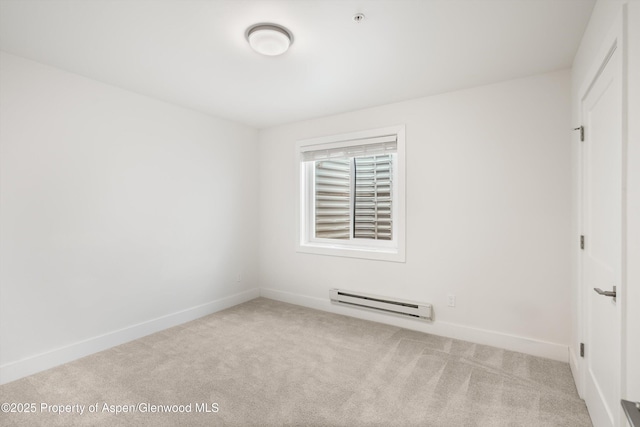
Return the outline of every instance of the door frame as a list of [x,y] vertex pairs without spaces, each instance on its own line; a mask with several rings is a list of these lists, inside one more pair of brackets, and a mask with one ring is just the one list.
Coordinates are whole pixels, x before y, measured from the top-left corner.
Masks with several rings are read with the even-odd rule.
[[[628,115],[627,98],[627,54],[626,27],[627,5],[623,4],[609,32],[602,42],[600,48],[578,93],[578,115],[581,125],[585,122],[582,106],[590,90],[608,62],[613,52],[617,50],[620,55],[620,67],[619,72],[621,96],[621,183],[622,196],[621,205],[621,281],[617,289],[617,299],[621,309],[618,311],[620,328],[620,376],[618,385],[621,397],[626,389],[626,355],[625,351],[626,331],[626,270],[627,258],[626,254],[627,238],[626,213],[627,151],[627,119]],[[584,253],[579,247],[576,235],[575,247],[578,252],[577,259],[577,329],[579,342],[585,343],[586,347],[585,354],[589,351],[588,343],[584,342],[587,336],[587,327],[586,323],[588,306],[588,295],[585,288],[585,281],[583,275],[583,257]],[[578,163],[577,167],[578,179],[578,215],[577,222],[579,235],[585,235],[584,224],[585,200],[584,194],[585,188],[585,172],[584,168],[585,152],[583,144],[580,140],[579,132],[575,132],[578,143]],[[585,398],[587,367],[584,359],[571,352],[570,359],[578,392],[581,398]],[[618,406],[618,419],[623,421],[624,417],[622,408]],[[588,236],[585,237],[588,245]]]

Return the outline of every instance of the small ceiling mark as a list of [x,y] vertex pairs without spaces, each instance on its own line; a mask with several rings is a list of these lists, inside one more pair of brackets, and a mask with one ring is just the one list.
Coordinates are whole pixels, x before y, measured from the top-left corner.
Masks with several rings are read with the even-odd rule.
[[358,23],[362,22],[365,18],[365,15],[361,13],[358,13],[354,15],[352,19],[353,19],[354,22]]

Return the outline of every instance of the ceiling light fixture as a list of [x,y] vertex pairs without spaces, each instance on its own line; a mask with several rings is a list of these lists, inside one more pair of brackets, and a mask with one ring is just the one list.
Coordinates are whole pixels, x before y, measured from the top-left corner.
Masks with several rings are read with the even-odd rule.
[[269,56],[276,56],[282,54],[287,51],[289,47],[293,42],[293,37],[290,31],[279,25],[268,23],[270,24],[257,24],[247,28],[246,37],[251,47],[258,53]]

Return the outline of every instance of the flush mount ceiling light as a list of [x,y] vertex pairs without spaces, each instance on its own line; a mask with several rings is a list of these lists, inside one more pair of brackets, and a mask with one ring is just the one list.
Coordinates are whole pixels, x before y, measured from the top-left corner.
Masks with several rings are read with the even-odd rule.
[[280,25],[270,24],[257,24],[247,29],[246,36],[251,47],[258,53],[269,56],[276,56],[285,53],[293,41],[293,37],[290,31]]

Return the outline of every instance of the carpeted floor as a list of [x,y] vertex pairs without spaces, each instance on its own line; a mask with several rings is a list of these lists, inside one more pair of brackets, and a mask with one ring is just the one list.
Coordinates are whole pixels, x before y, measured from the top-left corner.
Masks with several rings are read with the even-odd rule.
[[[268,426],[274,425],[317,426],[591,426],[587,410],[578,396],[567,364],[490,347],[425,334],[259,298],[213,315],[122,345],[0,387],[0,402],[36,403],[36,413],[0,413],[0,426],[14,425],[195,426],[201,425]],[[67,410],[84,409],[84,413],[57,414],[55,405],[70,405]],[[162,413],[163,407],[154,405],[178,405]],[[115,414],[127,408],[138,411]]]

